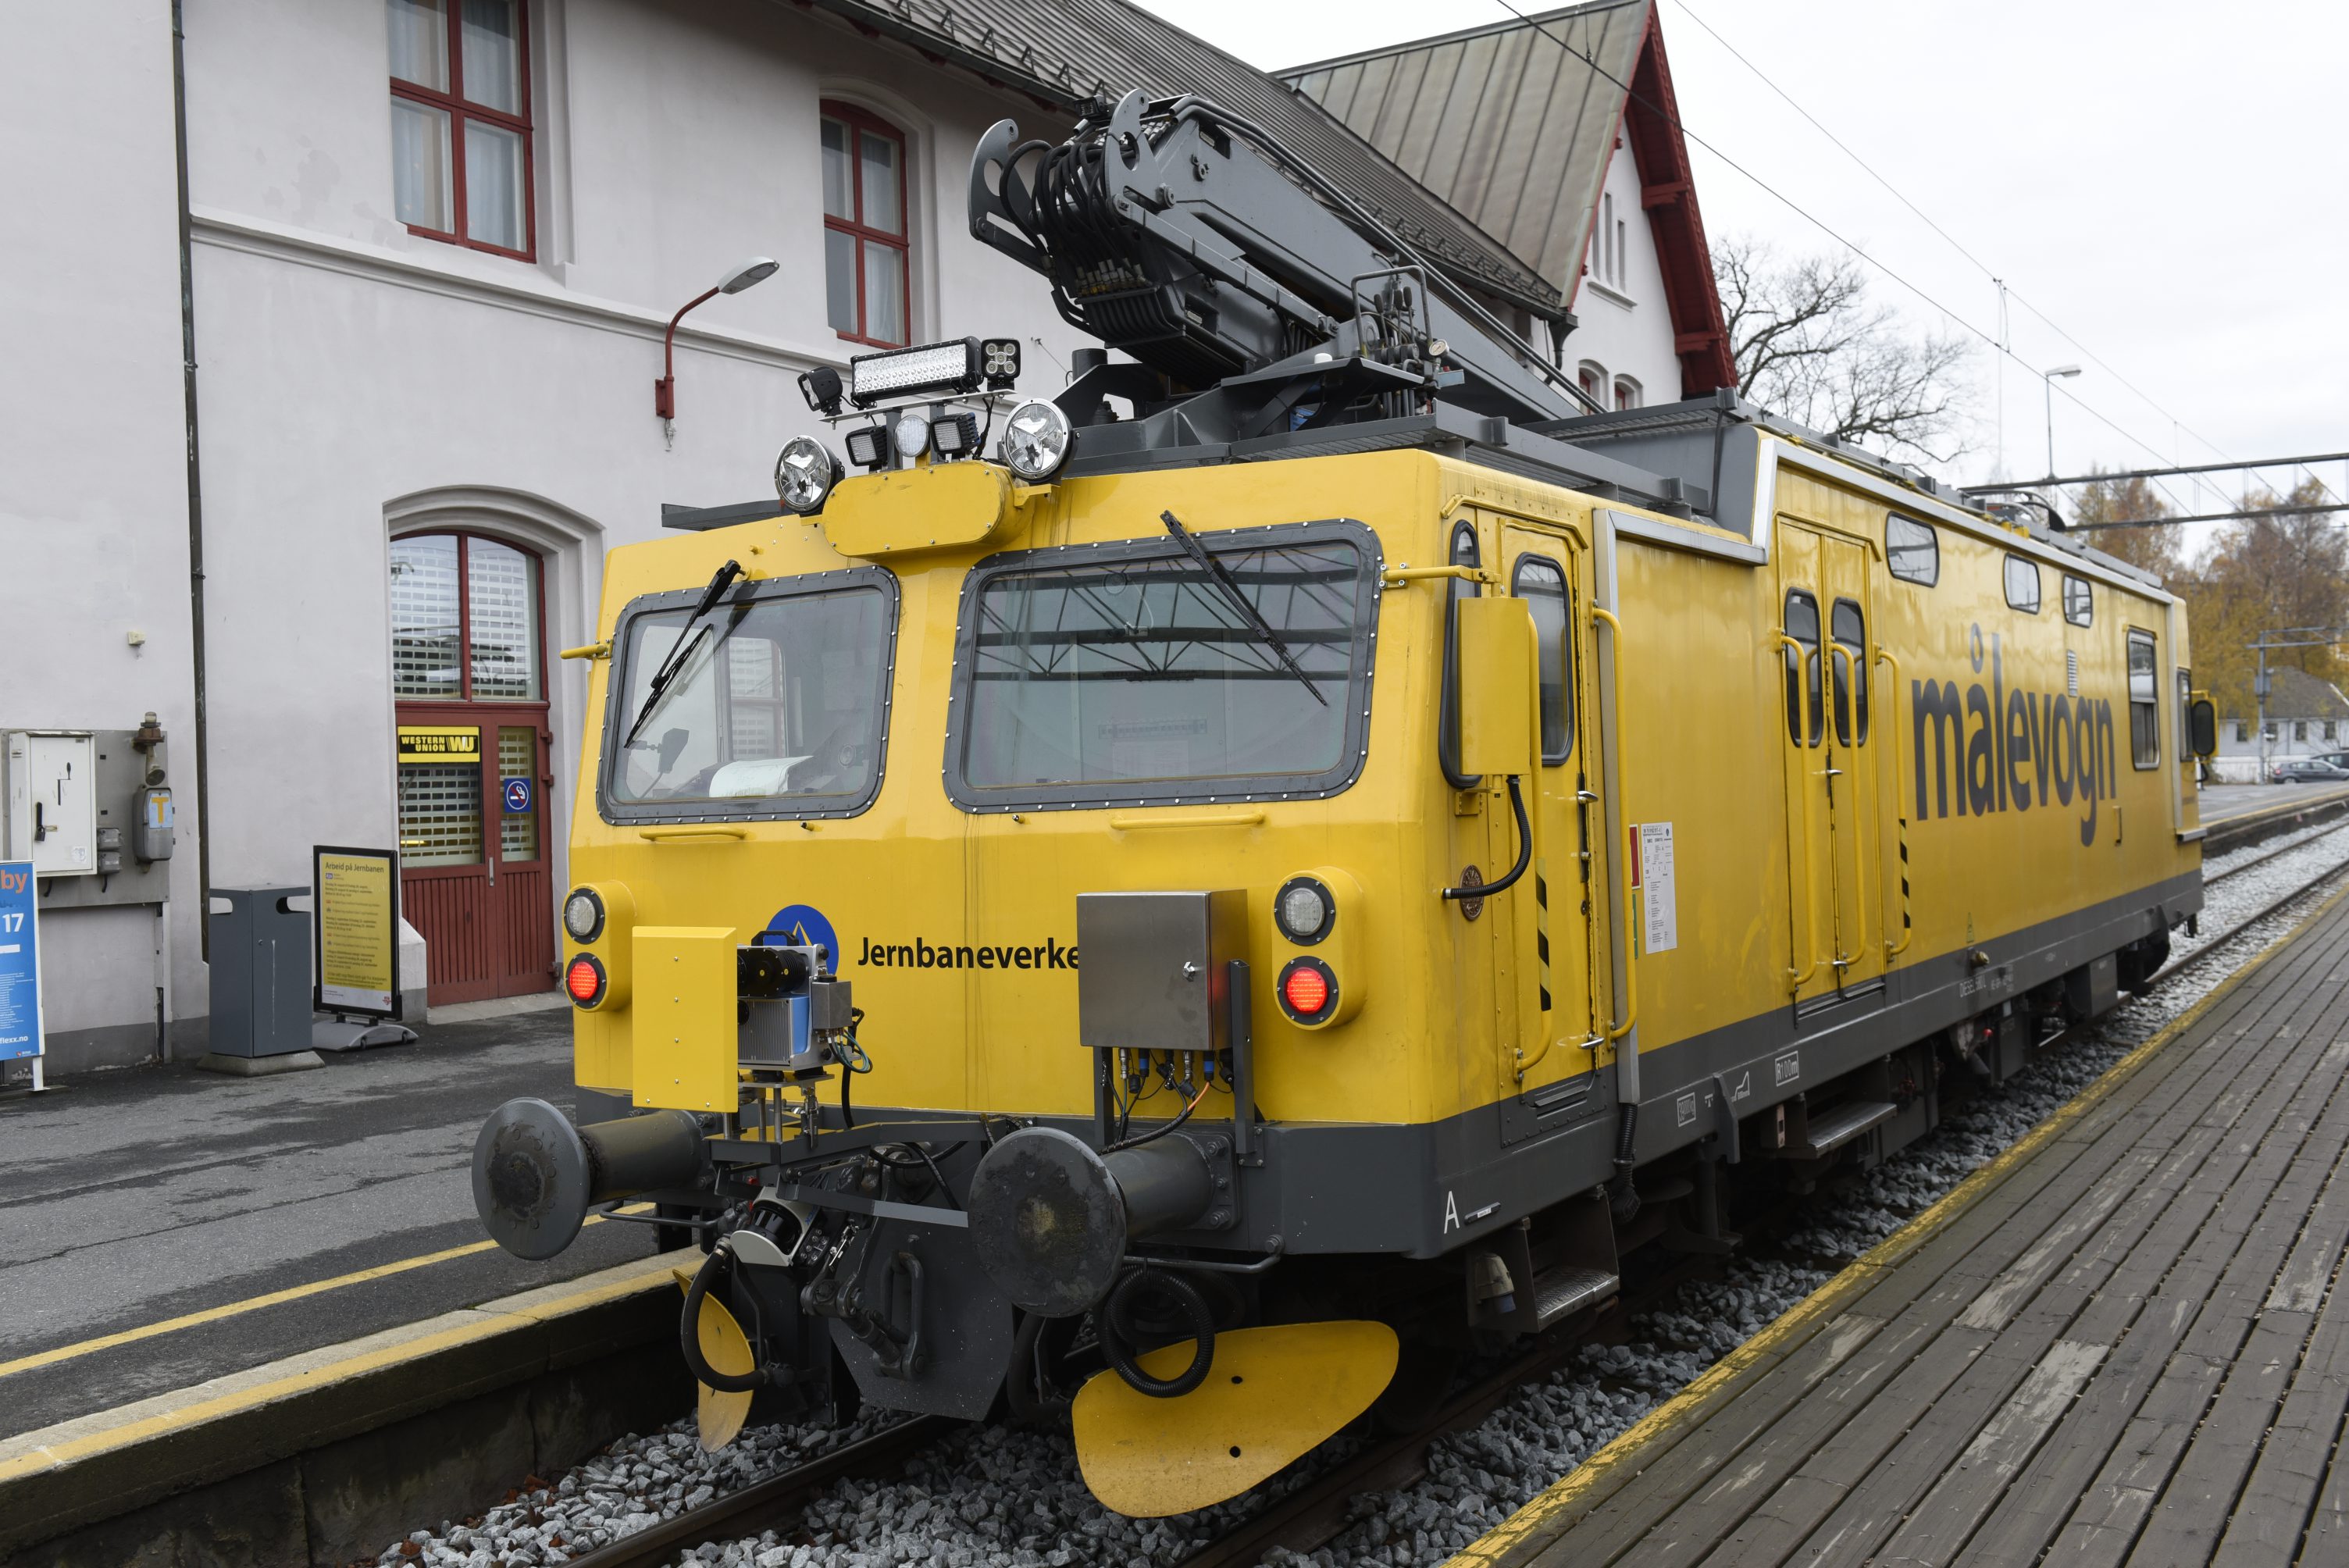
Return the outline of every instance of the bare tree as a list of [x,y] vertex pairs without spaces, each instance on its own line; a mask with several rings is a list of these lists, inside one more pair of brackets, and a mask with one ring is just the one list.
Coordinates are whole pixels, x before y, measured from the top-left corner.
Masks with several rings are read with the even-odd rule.
[[1967,356],[1967,345],[1957,335],[1910,333],[1893,308],[1870,302],[1857,258],[1815,255],[1783,261],[1768,245],[1749,236],[1730,236],[1713,246],[1714,268],[1741,389],[1747,398],[1820,432],[1897,456],[1915,455],[1942,464],[1963,453],[1964,396],[1956,374]]

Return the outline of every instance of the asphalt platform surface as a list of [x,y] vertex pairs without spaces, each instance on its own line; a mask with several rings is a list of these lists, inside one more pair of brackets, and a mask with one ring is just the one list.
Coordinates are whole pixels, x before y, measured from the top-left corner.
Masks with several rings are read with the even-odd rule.
[[574,1111],[568,1008],[423,1026],[418,1045],[327,1056],[326,1068],[262,1078],[230,1078],[176,1063],[81,1076],[46,1095],[0,1100],[0,1437],[23,1432],[299,1352],[610,1266],[653,1252],[653,1227],[616,1222],[594,1223],[557,1259],[531,1264],[492,1248],[32,1367],[8,1367],[31,1355],[483,1240],[470,1192],[470,1154],[481,1121],[507,1098],[533,1094]]
[[2323,784],[2224,784],[2202,786],[2200,796],[2200,820],[2206,825],[2251,811],[2311,805],[2349,791],[2349,787]]

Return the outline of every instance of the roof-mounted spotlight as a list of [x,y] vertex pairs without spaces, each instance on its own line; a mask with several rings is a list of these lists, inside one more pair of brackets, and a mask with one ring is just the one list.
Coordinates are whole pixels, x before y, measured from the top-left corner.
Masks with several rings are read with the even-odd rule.
[[838,372],[829,366],[819,366],[797,377],[798,384],[811,410],[828,417],[840,413],[843,394],[843,384]]

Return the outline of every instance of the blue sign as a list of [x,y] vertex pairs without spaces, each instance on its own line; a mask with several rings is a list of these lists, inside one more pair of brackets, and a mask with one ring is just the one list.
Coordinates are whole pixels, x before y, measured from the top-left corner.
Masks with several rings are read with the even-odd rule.
[[31,861],[0,861],[0,1059],[39,1057],[44,1049],[37,939],[37,900]]
[[532,779],[527,777],[508,777],[502,779],[504,811],[509,814],[526,813],[533,810],[534,790]]
[[792,904],[779,910],[754,941],[755,944],[771,946],[823,946],[829,954],[829,968],[836,974],[844,965],[843,952],[832,923],[818,909],[803,904]]

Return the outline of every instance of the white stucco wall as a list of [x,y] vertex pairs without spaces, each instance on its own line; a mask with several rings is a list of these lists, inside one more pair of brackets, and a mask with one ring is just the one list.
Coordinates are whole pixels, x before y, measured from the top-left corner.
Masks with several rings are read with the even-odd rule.
[[[28,18],[12,18],[0,61],[0,209],[12,216],[0,254],[0,339],[8,345],[8,374],[0,377],[0,428],[10,435],[0,468],[0,727],[129,728],[152,709],[169,734],[171,779],[183,823],[193,820],[196,796],[170,5],[96,1],[40,11],[38,47],[25,36]],[[111,1028],[152,1038],[155,913],[140,909],[57,910],[42,917],[47,1025],[52,1034]],[[196,944],[198,862],[186,833],[170,867],[179,999],[202,1013],[205,991]]]
[[1593,222],[1593,253],[1569,302],[1579,324],[1565,341],[1563,361],[1570,372],[1586,361],[1596,362],[1607,371],[1608,401],[1611,409],[1614,377],[1627,375],[1640,384],[1643,405],[1677,402],[1682,397],[1682,377],[1652,226],[1640,203],[1640,181],[1632,150],[1619,139],[1603,183],[1599,211],[1604,214],[1607,196],[1612,196],[1614,217],[1625,224],[1624,265],[1620,284],[1597,283],[1597,222]]
[[[605,548],[657,533],[663,502],[709,505],[771,498],[773,454],[790,435],[817,430],[792,378],[854,351],[825,322],[817,106],[826,97],[856,100],[907,132],[914,337],[1015,334],[1029,341],[1027,389],[1056,390],[1077,336],[1052,312],[1044,283],[968,238],[963,216],[969,150],[998,117],[1050,134],[1047,114],[797,6],[648,0],[530,0],[537,259],[521,262],[412,236],[395,222],[383,8],[294,0],[189,0],[186,45],[207,565],[212,868],[214,883],[306,882],[313,843],[388,843],[397,837],[387,545],[393,529],[460,523],[540,550],[545,558],[550,648],[587,642]],[[169,9],[107,0],[45,12],[42,49],[3,51],[14,211],[55,213],[0,256],[0,307],[32,375],[11,377],[0,398],[24,444],[0,481],[9,567],[0,586],[0,724],[129,726],[153,707],[171,732],[183,826],[182,1012],[201,1015],[204,993],[194,962],[194,812]],[[65,954],[53,987],[53,1029],[147,1017],[151,955],[136,930],[121,962]],[[651,409],[667,317],[743,257],[763,253],[783,264],[763,285],[704,304],[678,334],[674,444]],[[555,783],[544,801],[558,891],[582,730],[583,672],[553,667]],[[120,921],[86,917],[88,931],[119,944]],[[147,631],[143,653],[123,646],[127,625]]]

